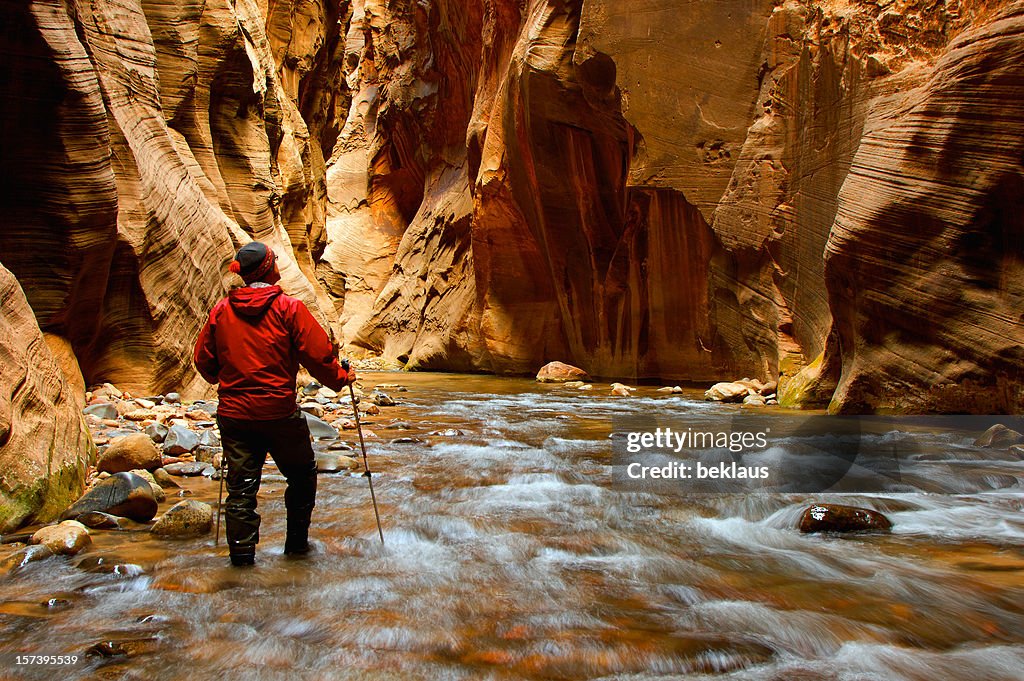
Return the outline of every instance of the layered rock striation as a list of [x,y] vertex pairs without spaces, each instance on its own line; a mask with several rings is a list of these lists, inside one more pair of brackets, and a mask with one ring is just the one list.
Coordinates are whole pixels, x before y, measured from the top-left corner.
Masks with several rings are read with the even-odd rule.
[[190,345],[210,307],[232,282],[225,268],[235,247],[252,237],[271,243],[281,256],[286,285],[347,343],[420,368],[526,373],[559,358],[599,376],[705,381],[741,376],[779,382],[784,404],[830,403],[834,410],[990,411],[1019,409],[1021,399],[1021,188],[1022,2],[1015,0],[778,1],[440,0],[321,0],[279,3],[112,0],[19,3],[3,1],[15,29],[5,36],[0,134],[11,177],[4,187],[0,259],[15,274],[63,367],[89,384],[110,380],[137,393],[206,390],[189,363]]

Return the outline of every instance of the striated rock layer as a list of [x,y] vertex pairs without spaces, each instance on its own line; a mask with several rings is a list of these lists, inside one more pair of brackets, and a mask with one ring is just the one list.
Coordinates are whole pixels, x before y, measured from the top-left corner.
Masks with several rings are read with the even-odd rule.
[[209,308],[233,281],[225,269],[235,247],[252,237],[271,243],[281,257],[287,291],[301,297],[351,350],[368,349],[416,368],[531,373],[550,360],[570,361],[593,375],[711,382],[743,376],[778,382],[784,404],[832,403],[834,410],[1011,410],[1021,403],[1020,263],[1022,1],[721,0],[717,2],[576,0],[291,0],[267,5],[250,0],[107,0],[22,3],[0,0],[10,21],[0,72],[0,136],[9,178],[4,187],[0,256],[19,281],[62,366],[82,384],[110,381],[139,393],[177,389],[195,397],[207,389],[188,362],[190,346]]
[[44,339],[21,288],[10,271],[0,265],[0,532],[8,532],[29,519],[51,521],[84,490],[87,464],[95,457],[91,437],[83,421],[78,400]]

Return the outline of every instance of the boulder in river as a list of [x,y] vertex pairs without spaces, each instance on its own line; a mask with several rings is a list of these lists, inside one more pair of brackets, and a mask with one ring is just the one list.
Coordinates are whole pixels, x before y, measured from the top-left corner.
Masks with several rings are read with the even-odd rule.
[[730,402],[740,402],[751,393],[751,389],[746,385],[736,382],[721,382],[715,384],[705,392],[705,400],[709,401]]
[[206,468],[213,468],[212,464],[198,461],[192,462],[184,462],[170,463],[163,467],[164,472],[172,476],[181,476],[185,477],[200,476],[205,475]]
[[150,437],[142,432],[115,438],[100,456],[96,466],[97,471],[113,473],[125,472],[137,469],[151,470],[159,467],[161,462],[160,454]]
[[191,430],[183,426],[173,425],[169,430],[164,440],[164,453],[173,456],[178,456],[195,450],[200,444],[199,436]]
[[118,472],[92,487],[77,501],[62,514],[62,519],[70,519],[92,511],[101,511],[112,515],[127,517],[138,522],[147,522],[153,518],[157,511],[158,505],[149,481],[127,472]]
[[89,528],[98,529],[124,529],[125,519],[106,513],[98,511],[92,511],[81,515],[76,518],[77,521]]
[[208,504],[194,500],[183,500],[172,507],[151,527],[151,532],[156,535],[182,538],[199,536],[209,532],[213,524],[213,508]]
[[163,487],[158,483],[152,473],[143,469],[136,469],[129,472],[147,480],[154,492],[154,496],[158,503],[162,503],[166,497]]
[[311,436],[315,438],[333,439],[337,439],[338,433],[331,425],[320,419],[307,413],[303,412],[303,416],[305,417]]
[[589,376],[586,371],[577,367],[557,361],[553,361],[543,366],[538,372],[536,376],[536,381],[543,383],[565,383],[571,381],[585,381],[589,380]]
[[318,472],[325,473],[336,473],[342,470],[354,470],[359,468],[359,462],[355,459],[351,457],[330,452],[325,452],[316,455],[316,464]]
[[162,467],[153,471],[154,480],[162,487],[166,489],[176,489],[181,487],[166,470]]
[[386,407],[395,406],[395,400],[385,393],[379,391],[375,391],[369,396],[372,403],[379,407]]
[[995,424],[987,430],[974,442],[974,446],[988,448],[1003,449],[1007,449],[1012,446],[1024,443],[1024,435],[1001,424]]
[[892,527],[891,521],[881,513],[868,509],[850,506],[834,504],[816,504],[807,508],[800,519],[799,530],[804,533],[833,532],[841,533],[860,532],[889,532]]
[[91,540],[88,530],[82,523],[72,520],[66,520],[58,524],[43,527],[33,534],[30,543],[44,545],[54,554],[73,555],[79,552],[91,544]]
[[43,544],[37,545],[30,545],[8,556],[0,562],[0,573],[7,574],[16,572],[30,563],[45,559],[53,555],[53,551],[47,546]]

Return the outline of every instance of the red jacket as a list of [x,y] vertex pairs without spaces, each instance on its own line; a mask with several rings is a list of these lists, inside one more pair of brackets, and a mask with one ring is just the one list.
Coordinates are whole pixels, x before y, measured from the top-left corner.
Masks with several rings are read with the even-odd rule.
[[212,383],[219,383],[219,414],[231,418],[250,420],[269,420],[287,417],[296,411],[296,376],[300,362],[320,382],[335,390],[341,390],[348,380],[347,372],[338,364],[335,348],[327,334],[301,301],[283,294],[279,286],[247,287],[233,290],[213,308],[195,346],[194,363],[203,378]]

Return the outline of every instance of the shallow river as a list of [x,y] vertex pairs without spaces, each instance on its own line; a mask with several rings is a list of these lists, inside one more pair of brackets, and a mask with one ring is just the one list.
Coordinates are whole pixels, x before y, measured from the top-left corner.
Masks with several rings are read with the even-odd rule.
[[[312,533],[317,551],[306,561],[281,557],[284,529],[283,486],[271,465],[259,497],[264,526],[255,569],[234,570],[212,538],[154,540],[146,531],[94,532],[94,548],[76,558],[49,558],[0,583],[0,647],[13,677],[56,679],[550,679],[1007,680],[1024,678],[1024,464],[1000,452],[982,452],[958,435],[889,433],[882,437],[915,437],[923,453],[985,473],[999,492],[955,496],[929,493],[685,495],[622,488],[611,476],[612,434],[620,417],[722,419],[738,413],[736,407],[703,403],[696,392],[668,396],[643,387],[632,398],[610,396],[600,383],[591,394],[517,379],[434,374],[366,374],[364,382],[402,384],[407,392],[387,391],[401,403],[370,419],[368,445],[386,544],[379,544],[365,479],[347,474],[321,475]],[[881,510],[895,523],[892,535],[837,536],[801,535],[795,528],[802,510],[814,501],[851,503]],[[76,666],[55,670],[9,666],[11,653],[81,654],[100,641],[115,641],[130,656],[87,656]],[[216,481],[188,482],[202,500],[216,502]],[[128,569],[88,571],[98,561]],[[395,419],[408,422],[409,430],[385,428]],[[421,437],[425,442],[392,443],[399,437]],[[65,600],[61,607],[42,606],[51,597]],[[454,427],[463,434],[429,434]]]

